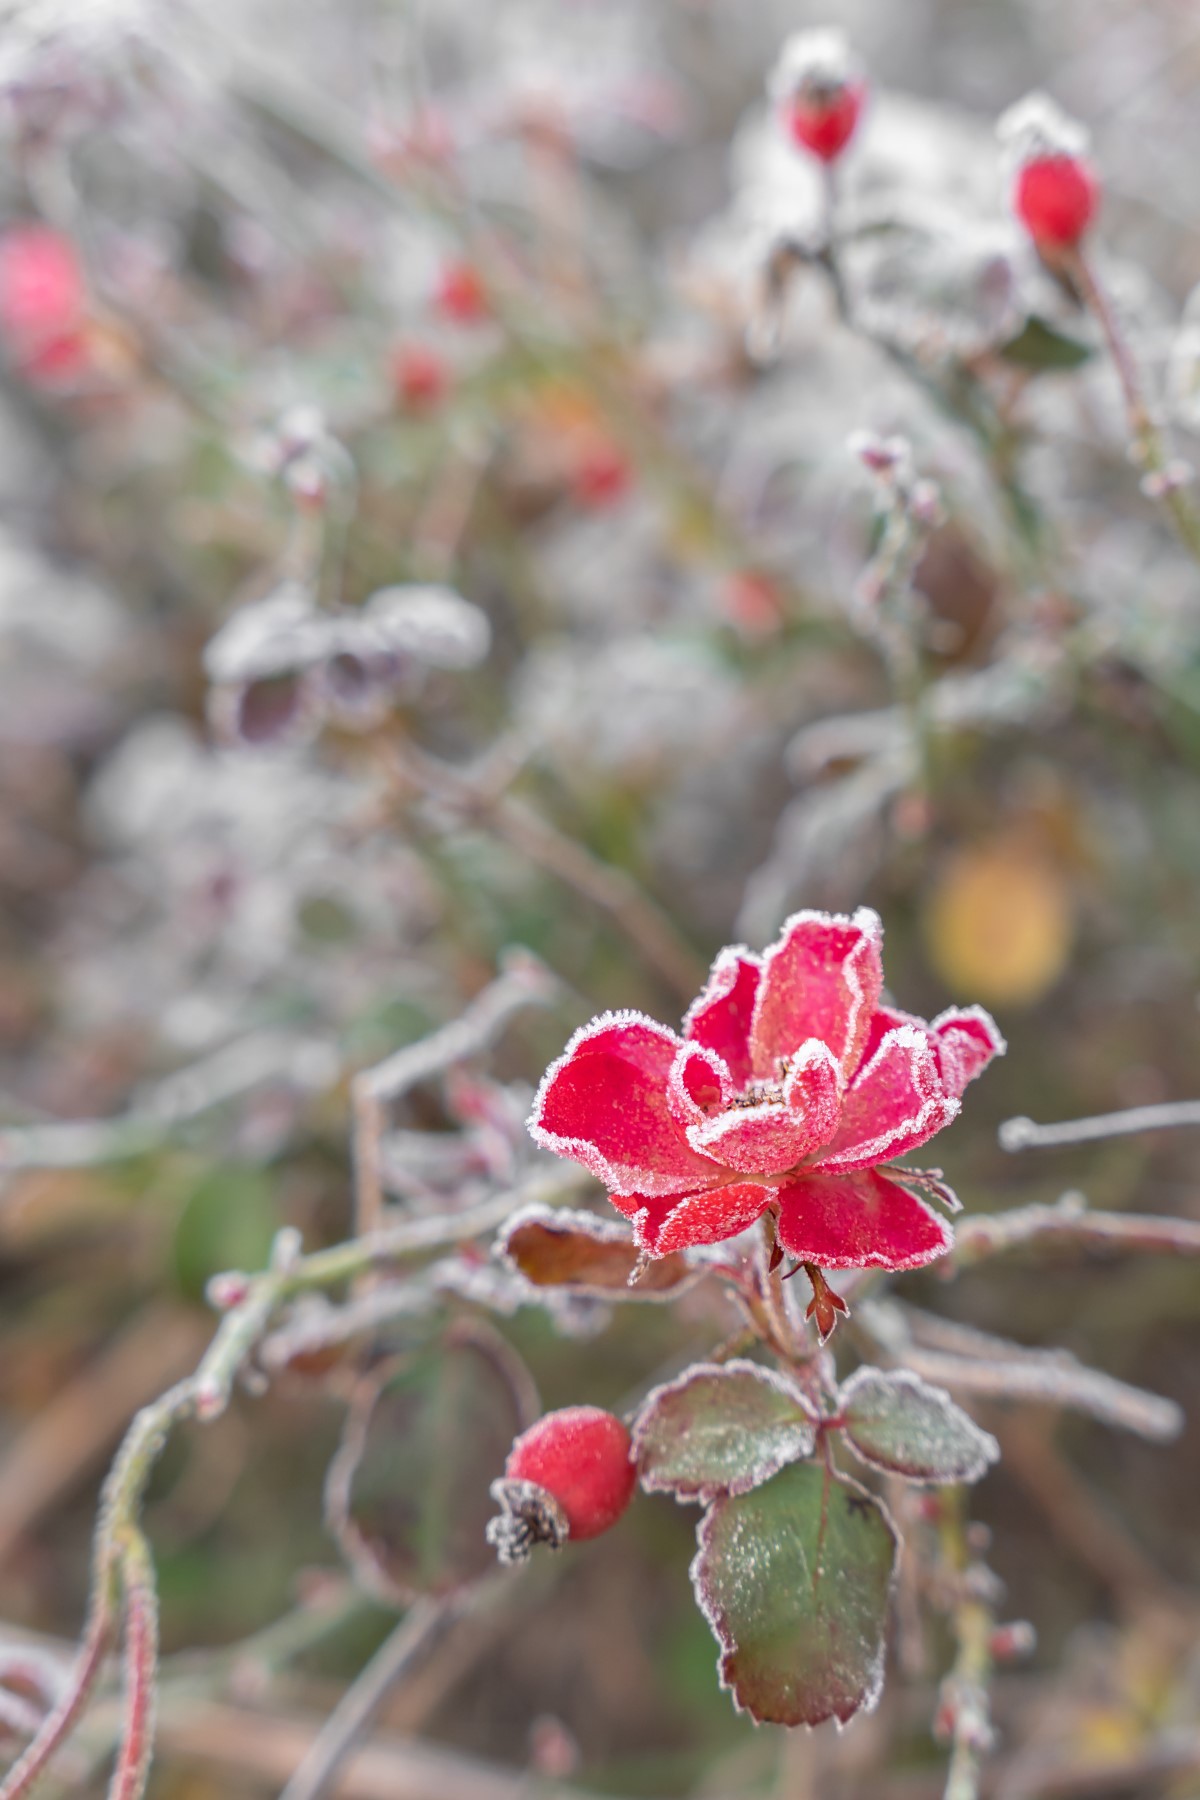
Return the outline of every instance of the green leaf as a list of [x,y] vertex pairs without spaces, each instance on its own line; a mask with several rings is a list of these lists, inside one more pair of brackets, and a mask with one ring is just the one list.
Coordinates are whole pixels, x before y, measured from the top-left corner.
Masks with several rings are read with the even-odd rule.
[[1074,369],[1090,359],[1094,352],[1088,343],[1032,314],[1019,333],[1000,348],[999,354],[1005,361],[1033,372],[1064,371]]
[[815,1726],[833,1717],[843,1723],[877,1700],[883,1677],[885,1627],[898,1538],[882,1506],[860,1487],[818,1462],[793,1464],[754,1492],[716,1500],[700,1523],[692,1577],[699,1604],[722,1648],[717,1668],[722,1685],[732,1690],[736,1706],[760,1722]]
[[862,1461],[875,1468],[916,1482],[939,1483],[974,1482],[1000,1457],[997,1441],[977,1425],[942,1389],[929,1385],[909,1371],[884,1372],[870,1367],[859,1369],[842,1388],[840,1398],[846,1440]]
[[326,1487],[326,1520],[367,1588],[391,1603],[406,1603],[418,1594],[446,1595],[486,1572],[495,1562],[484,1529],[494,1510],[488,1486],[501,1473],[513,1439],[529,1421],[522,1405],[523,1366],[509,1347],[488,1330],[462,1327],[370,1375],[352,1400],[342,1443],[329,1471]]
[[654,1390],[643,1405],[633,1429],[633,1450],[642,1485],[648,1491],[671,1491],[680,1499],[709,1501],[719,1495],[742,1494],[766,1481],[786,1464],[811,1455],[815,1444],[815,1415],[801,1392],[782,1376],[749,1361],[739,1360],[720,1365],[695,1365],[676,1380]]
[[254,1271],[264,1267],[280,1221],[274,1199],[274,1185],[271,1176],[257,1168],[228,1166],[209,1170],[198,1179],[185,1200],[174,1234],[171,1254],[179,1287],[189,1297],[202,1300],[209,1277],[231,1268]]

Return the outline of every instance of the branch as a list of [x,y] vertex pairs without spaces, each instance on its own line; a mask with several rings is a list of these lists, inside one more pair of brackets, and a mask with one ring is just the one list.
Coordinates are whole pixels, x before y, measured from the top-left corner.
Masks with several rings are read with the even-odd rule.
[[500,976],[482,990],[458,1018],[414,1043],[401,1048],[375,1067],[357,1074],[352,1083],[357,1234],[375,1233],[384,1214],[381,1150],[387,1106],[419,1083],[488,1048],[514,1014],[527,1006],[549,1004],[558,990],[558,982],[530,952],[516,950],[505,953]]
[[1175,1402],[1133,1386],[1083,1364],[1067,1351],[1032,1349],[899,1303],[876,1301],[856,1306],[854,1323],[878,1351],[933,1382],[958,1391],[1005,1400],[1025,1400],[1084,1412],[1101,1421],[1156,1442],[1172,1441],[1182,1430],[1185,1415]]
[[690,1001],[704,980],[705,970],[689,945],[680,937],[673,924],[626,871],[605,863],[580,843],[567,837],[519,800],[481,788],[465,773],[407,743],[397,750],[399,772],[407,782],[466,817],[473,818],[615,920],[645,960],[684,999]]
[[415,1669],[427,1657],[467,1609],[468,1595],[453,1598],[418,1600],[347,1689],[306,1752],[280,1795],[280,1800],[320,1800],[337,1777],[342,1764],[367,1731],[395,1685]]
[[1147,1131],[1168,1129],[1184,1126],[1200,1126],[1200,1099],[1132,1108],[1114,1113],[1049,1124],[1039,1124],[1024,1116],[1013,1117],[999,1126],[998,1140],[1002,1148],[1010,1152],[1033,1148],[1048,1148],[1107,1139]]
[[1072,1189],[1052,1205],[1035,1204],[998,1215],[975,1216],[956,1224],[955,1243],[946,1272],[975,1264],[1028,1243],[1059,1245],[1108,1251],[1200,1255],[1200,1221],[1151,1215],[1088,1211],[1086,1197]]
[[268,1081],[281,1079],[303,1089],[329,1084],[337,1074],[338,1062],[334,1048],[321,1040],[299,1039],[272,1031],[252,1034],[165,1078],[125,1113],[111,1118],[45,1122],[0,1128],[0,1174],[24,1169],[85,1167],[125,1159],[160,1145],[177,1125],[195,1118]]

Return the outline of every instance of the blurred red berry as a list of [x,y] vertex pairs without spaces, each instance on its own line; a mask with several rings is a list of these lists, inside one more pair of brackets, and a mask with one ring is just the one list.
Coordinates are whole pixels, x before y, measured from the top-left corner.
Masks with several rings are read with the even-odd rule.
[[857,127],[866,96],[865,82],[852,82],[827,90],[800,91],[784,105],[785,124],[794,142],[827,164],[836,160],[848,144]]
[[476,269],[469,262],[457,261],[446,265],[440,273],[435,293],[435,307],[444,317],[456,324],[467,325],[480,323],[489,316],[490,308],[485,287]]
[[618,503],[628,492],[632,484],[632,473],[628,460],[617,446],[606,442],[598,442],[588,446],[581,451],[575,464],[571,481],[572,491],[577,502],[584,507],[599,510]]
[[73,378],[89,361],[87,333],[87,305],[81,265],[74,244],[62,234],[46,226],[33,224],[13,227],[0,240],[0,332],[15,366],[31,381],[52,384]]
[[725,615],[736,628],[750,637],[766,637],[777,631],[783,623],[784,607],[778,588],[769,576],[750,568],[735,570],[728,574],[722,586],[720,600]]
[[1037,244],[1054,249],[1071,248],[1079,242],[1093,221],[1099,207],[1100,191],[1094,171],[1084,158],[1064,153],[1032,158],[1019,168],[1014,184],[1013,203],[1016,214]]
[[415,343],[396,346],[391,359],[392,385],[397,404],[409,411],[431,411],[442,403],[450,390],[450,375],[445,360],[437,351],[426,345]]

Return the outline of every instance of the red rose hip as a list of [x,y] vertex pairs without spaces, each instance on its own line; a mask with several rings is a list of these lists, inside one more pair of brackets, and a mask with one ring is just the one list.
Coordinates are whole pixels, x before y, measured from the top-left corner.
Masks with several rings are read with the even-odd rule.
[[504,1478],[493,1483],[491,1491],[502,1512],[488,1524],[487,1535],[503,1564],[523,1562],[537,1542],[558,1549],[569,1538],[580,1541],[602,1534],[622,1516],[632,1496],[637,1473],[630,1457],[631,1439],[625,1425],[612,1414],[591,1406],[573,1406],[547,1414],[515,1441],[506,1462]]
[[1016,214],[1037,244],[1055,248],[1067,248],[1079,243],[1095,216],[1099,200],[1098,183],[1089,165],[1082,159],[1064,155],[1033,159],[1018,171],[1013,192],[1013,203]]
[[771,78],[770,91],[779,108],[782,122],[793,141],[823,162],[832,163],[842,154],[858,126],[868,89],[857,62],[840,32],[820,30],[797,33],[784,44]]
[[1083,128],[1059,109],[1047,96],[1035,92],[1008,110],[998,122],[998,133],[1012,173],[1012,203],[1014,212],[1042,252],[1066,251],[1077,245],[1094,220],[1101,199],[1098,179],[1086,156],[1087,135]]

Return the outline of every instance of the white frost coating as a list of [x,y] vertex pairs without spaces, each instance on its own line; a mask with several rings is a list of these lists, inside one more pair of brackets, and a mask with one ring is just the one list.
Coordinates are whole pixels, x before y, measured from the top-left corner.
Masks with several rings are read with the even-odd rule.
[[[541,1123],[541,1116],[553,1082],[585,1043],[608,1031],[636,1027],[644,1029],[677,1052],[682,1040],[670,1029],[631,1008],[603,1013],[574,1033],[559,1057],[547,1068],[534,1098],[533,1109],[525,1125],[535,1142],[558,1155],[578,1162],[604,1183],[610,1193],[625,1196],[633,1194],[661,1197],[694,1192],[720,1182],[724,1172],[713,1162],[711,1178],[704,1168],[682,1170],[674,1174],[656,1173],[637,1165],[615,1163],[586,1139],[570,1137],[553,1132]],[[680,1153],[702,1160],[688,1145],[680,1127]]]
[[860,939],[848,950],[841,970],[851,999],[846,1024],[846,1048],[855,1042],[866,996],[857,964],[866,944],[881,952],[883,928],[879,915],[872,908],[859,907],[852,916],[832,914],[814,909],[803,909],[789,916],[785,921],[776,940],[762,955],[761,977],[756,997],[749,1038],[756,1064],[758,1060],[755,1050],[764,1003],[770,991],[770,977],[774,963],[786,948],[793,932],[803,925],[815,924],[827,927],[853,927],[861,933]]
[[820,28],[796,32],[786,39],[768,79],[768,92],[775,101],[786,101],[801,93],[834,91],[861,76],[861,65],[843,32],[835,28]]
[[[921,1249],[910,1256],[898,1259],[886,1252],[856,1253],[850,1258],[832,1256],[818,1248],[805,1248],[799,1232],[791,1232],[788,1223],[788,1193],[804,1194],[804,1170],[795,1181],[779,1190],[781,1209],[778,1233],[780,1242],[789,1254],[800,1260],[812,1260],[827,1269],[881,1267],[896,1273],[925,1266],[953,1248],[954,1239],[951,1227],[918,1196],[906,1188],[902,1190],[909,1201],[921,1210],[932,1223],[940,1239],[940,1249],[933,1252]],[[813,1169],[811,1174],[834,1180],[821,1170]],[[892,1180],[890,1176],[883,1175],[881,1179]]]
[[542,1287],[525,1276],[509,1246],[512,1238],[522,1226],[539,1225],[551,1232],[581,1234],[598,1244],[616,1244],[634,1251],[644,1249],[625,1223],[603,1218],[590,1212],[554,1207],[534,1200],[511,1215],[491,1248],[496,1261],[519,1282],[530,1303],[552,1308],[555,1295],[572,1301],[595,1300],[609,1306],[626,1301],[651,1304],[671,1303],[702,1278],[705,1270],[699,1261],[685,1252],[674,1253],[695,1266],[668,1287],[654,1288],[638,1284],[621,1289],[576,1280]]
[[672,1241],[672,1227],[678,1227],[679,1220],[686,1219],[686,1211],[696,1200],[706,1200],[723,1187],[740,1191],[754,1190],[759,1197],[754,1204],[756,1210],[747,1209],[747,1216],[741,1217],[734,1227],[715,1242],[727,1242],[748,1230],[777,1198],[777,1188],[750,1174],[735,1182],[724,1180],[707,1187],[693,1189],[670,1197],[674,1202],[672,1209],[662,1221],[657,1233],[657,1242],[651,1242],[648,1232],[651,1210],[648,1206],[641,1208],[630,1218],[636,1242],[651,1255],[657,1257],[693,1247],[689,1244],[679,1244]]
[[742,944],[724,947],[714,960],[704,988],[687,1010],[682,1022],[683,1036],[690,1039],[691,1030],[697,1018],[711,1006],[728,997],[735,987],[741,964],[750,964],[761,974],[762,959]]
[[[697,1605],[722,1649],[717,1662],[718,1686],[730,1695],[736,1712],[748,1712],[726,1674],[726,1658],[737,1650],[736,1642],[724,1628],[715,1605],[706,1594],[702,1566],[709,1544],[716,1508],[710,1505],[698,1522],[696,1532],[698,1549],[689,1566],[689,1577]],[[867,1672],[860,1704],[847,1720],[831,1715],[838,1734],[857,1716],[874,1712],[883,1690],[886,1658],[886,1638],[882,1635]],[[896,1582],[902,1540],[889,1511],[883,1501],[847,1476],[838,1475],[839,1484],[870,1501],[882,1515],[896,1545],[889,1585],[887,1610],[890,1615]],[[788,1728],[811,1731],[819,1727],[802,1723]],[[762,1723],[750,1712],[754,1725]]]
[[[943,1046],[952,1056],[956,1055],[952,1043],[946,1042],[955,1026],[972,1020],[982,1027],[991,1044],[992,1058],[1005,1055],[1009,1046],[990,1013],[980,1005],[976,1004],[964,1008],[954,1007],[946,1009],[931,1021],[929,1029],[941,1042]],[[984,1071],[980,1068],[967,1078],[968,1082]]]
[[[777,1442],[771,1454],[763,1452],[741,1479],[733,1483],[722,1480],[686,1487],[679,1480],[638,1473],[645,1492],[671,1492],[678,1504],[707,1504],[722,1494],[737,1495],[751,1491],[792,1462],[806,1458],[812,1453],[819,1416],[804,1393],[781,1373],[740,1357],[721,1364],[705,1363],[693,1364],[677,1378],[654,1387],[644,1400],[631,1430],[631,1455],[636,1463],[641,1461],[650,1416],[665,1399],[684,1393],[700,1380],[721,1380],[730,1375],[747,1375],[786,1398],[805,1417],[795,1425],[795,1449]],[[782,1420],[768,1428],[782,1434]]]
[[313,666],[334,647],[337,623],[333,615],[317,613],[307,590],[300,583],[286,582],[262,599],[246,604],[232,614],[209,641],[203,654],[204,671],[216,683],[242,683]]
[[[944,1390],[928,1383],[910,1370],[883,1371],[869,1366],[858,1369],[840,1389],[839,1408],[848,1420],[843,1434],[852,1451],[869,1467],[922,1483],[976,1482],[1001,1455],[997,1440],[979,1426]],[[849,1416],[857,1405],[866,1426],[877,1424],[892,1428],[893,1441],[888,1451],[871,1445],[869,1433],[861,1443]],[[869,1411],[872,1392],[876,1403],[874,1412]]]
[[1043,91],[1033,91],[1005,111],[997,121],[996,132],[1009,166],[1018,168],[1031,161],[1057,156],[1078,157],[1086,153],[1089,143],[1089,135],[1085,127],[1062,109]]
[[909,1051],[909,1074],[920,1105],[917,1112],[873,1138],[847,1147],[819,1160],[815,1166],[823,1172],[845,1171],[875,1166],[895,1151],[915,1148],[953,1120],[961,1109],[960,1101],[944,1092],[933,1049],[925,1028],[904,1025],[887,1031],[869,1063],[855,1076],[847,1096],[847,1106],[869,1081],[879,1066],[898,1049]]
[[672,1113],[682,1125],[694,1127],[708,1122],[709,1116],[698,1104],[687,1089],[684,1078],[687,1068],[693,1060],[699,1061],[716,1076],[720,1094],[720,1104],[725,1105],[734,1097],[735,1087],[730,1069],[720,1055],[704,1046],[685,1041],[678,1051],[668,1075],[668,1099]]
[[409,654],[432,666],[454,670],[473,668],[484,660],[491,645],[491,628],[486,614],[451,589],[442,585],[408,584],[385,587],[372,594],[363,607],[363,615],[379,632],[389,650]]

